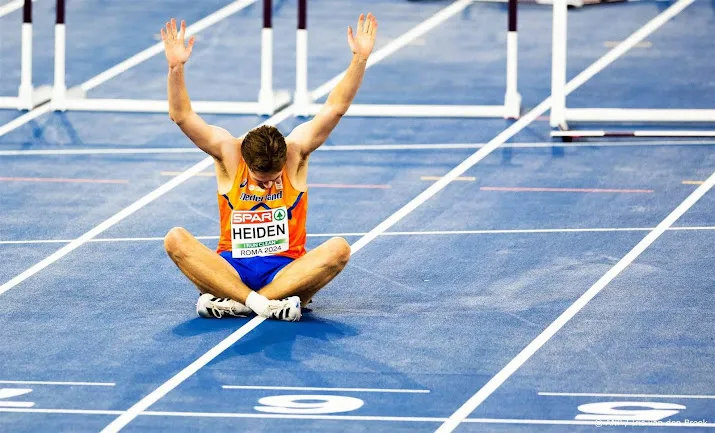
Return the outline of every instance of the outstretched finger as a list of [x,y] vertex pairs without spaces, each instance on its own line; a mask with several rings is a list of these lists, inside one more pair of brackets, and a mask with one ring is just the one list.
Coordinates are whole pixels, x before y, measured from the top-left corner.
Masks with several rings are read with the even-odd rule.
[[363,13],[359,17],[359,18],[356,29],[358,35],[363,32],[363,29],[365,17]]
[[166,30],[166,40],[169,41],[173,40],[173,35],[171,30],[171,26],[169,22],[167,22],[165,26]]
[[195,42],[195,36],[191,36],[188,42],[188,48],[190,54],[192,50]]
[[371,27],[372,23],[372,14],[370,13],[368,13],[364,26],[364,30],[363,28],[364,33],[369,34],[370,32]]
[[175,18],[172,18],[171,21],[171,28],[174,38],[177,38],[178,35],[177,30],[176,22]]
[[186,26],[186,22],[183,20],[182,19],[180,26],[179,40],[183,41],[185,37]]
[[378,22],[376,18],[373,15],[373,19],[371,27],[371,33],[370,35],[374,37],[376,35],[378,26]]
[[162,41],[166,42],[166,35],[163,27],[160,31]]

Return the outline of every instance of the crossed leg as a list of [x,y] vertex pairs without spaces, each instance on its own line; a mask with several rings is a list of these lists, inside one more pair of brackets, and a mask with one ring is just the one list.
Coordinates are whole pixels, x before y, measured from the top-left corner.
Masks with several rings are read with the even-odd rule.
[[[170,230],[165,237],[164,242],[167,253],[184,275],[195,284],[202,293],[209,293],[218,297],[228,297],[244,304],[251,291],[242,281],[235,269],[224,259],[199,241],[185,229],[177,227]],[[343,238],[332,238],[286,266],[275,276],[274,281],[257,292],[269,299],[281,299],[291,296],[299,296],[304,307],[314,295],[340,273],[350,259],[350,246]]]

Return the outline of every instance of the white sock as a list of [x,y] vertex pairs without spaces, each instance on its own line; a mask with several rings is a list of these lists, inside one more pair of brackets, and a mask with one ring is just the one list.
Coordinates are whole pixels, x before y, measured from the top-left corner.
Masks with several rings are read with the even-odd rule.
[[248,296],[246,300],[246,306],[252,310],[259,315],[263,315],[268,308],[269,304],[269,300],[264,296],[252,291]]

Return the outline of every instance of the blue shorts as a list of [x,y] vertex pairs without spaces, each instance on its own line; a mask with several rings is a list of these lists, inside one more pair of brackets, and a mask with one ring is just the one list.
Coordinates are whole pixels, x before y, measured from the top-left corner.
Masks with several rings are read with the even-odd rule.
[[220,252],[220,256],[224,258],[238,273],[242,281],[251,289],[256,291],[261,289],[273,281],[277,273],[294,260],[292,258],[281,256],[262,256],[246,258],[233,258],[231,251]]

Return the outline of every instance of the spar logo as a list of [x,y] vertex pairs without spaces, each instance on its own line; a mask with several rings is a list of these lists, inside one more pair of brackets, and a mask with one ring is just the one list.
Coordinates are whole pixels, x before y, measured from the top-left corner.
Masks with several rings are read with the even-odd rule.
[[[249,224],[266,223],[273,222],[273,210],[267,211],[261,211],[253,212],[255,211],[241,212],[234,212],[232,219],[233,224],[242,224],[246,223]],[[281,220],[285,217],[285,212],[282,212],[283,217]],[[277,215],[279,211],[283,211],[280,208],[276,213]]]
[[282,221],[285,219],[286,215],[286,214],[285,210],[281,209],[277,209],[276,211],[275,209],[274,217],[276,221]]

